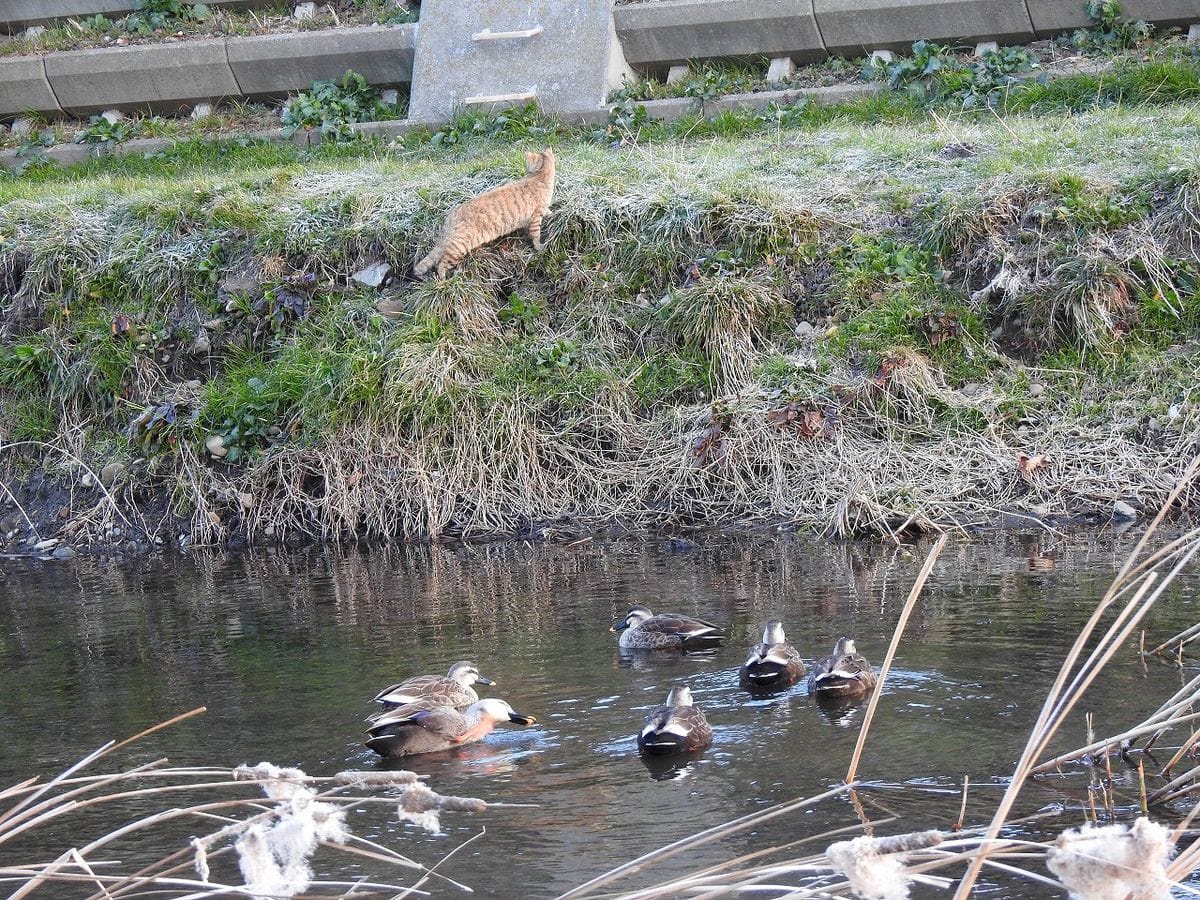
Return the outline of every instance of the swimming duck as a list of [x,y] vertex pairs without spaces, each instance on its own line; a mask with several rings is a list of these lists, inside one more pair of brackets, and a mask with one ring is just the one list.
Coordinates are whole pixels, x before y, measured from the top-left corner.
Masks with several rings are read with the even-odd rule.
[[651,709],[638,736],[638,746],[642,753],[666,753],[696,751],[707,747],[712,742],[712,730],[701,710],[693,704],[690,688],[678,684],[671,689],[665,704]]
[[421,700],[429,700],[436,704],[463,710],[479,700],[479,696],[473,688],[473,684],[494,685],[493,681],[481,675],[473,662],[460,660],[451,666],[446,676],[428,675],[416,676],[385,688],[374,697],[373,701],[382,704],[385,711]]
[[832,654],[815,661],[809,681],[809,689],[812,693],[825,696],[854,697],[870,691],[876,683],[875,673],[866,659],[858,653],[852,639],[843,637],[836,642]]
[[786,640],[782,623],[776,619],[766,623],[761,643],[753,647],[740,670],[740,684],[746,690],[775,690],[793,685],[803,676],[805,669],[798,652]]
[[673,613],[655,615],[646,606],[638,605],[630,609],[622,620],[612,626],[610,630],[620,634],[619,646],[624,649],[696,649],[715,646],[724,638],[718,626],[708,622]]
[[428,701],[421,701],[381,713],[369,731],[366,746],[383,757],[394,757],[439,751],[478,741],[492,731],[496,724],[507,722],[523,725],[535,725],[535,718],[515,712],[507,702],[496,698],[487,698],[473,703],[461,712],[451,707],[432,704]]

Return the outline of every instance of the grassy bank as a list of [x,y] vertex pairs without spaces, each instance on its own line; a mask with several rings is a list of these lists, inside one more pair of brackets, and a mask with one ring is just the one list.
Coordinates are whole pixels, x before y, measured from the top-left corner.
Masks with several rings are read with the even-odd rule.
[[[802,107],[751,120],[738,114],[655,127],[620,109],[609,132],[589,135],[516,115],[501,124],[469,122],[392,147],[207,145],[0,180],[0,397],[5,487],[76,542],[109,539],[112,526],[194,540],[438,536],[564,529],[566,520],[664,526],[779,521],[849,533],[986,521],[1000,508],[1044,516],[1112,513],[1115,501],[1154,510],[1196,450],[1200,308],[1200,118],[1196,64],[1177,61],[1128,68],[1108,77],[1031,85],[1005,99],[1003,113],[953,114],[892,95],[833,111]],[[445,281],[411,282],[404,274],[431,243],[449,206],[518,172],[522,148],[555,143],[561,176],[540,255],[520,236],[479,251]],[[391,264],[394,279],[372,289],[350,276],[377,261]],[[25,533],[19,512],[8,514],[9,531]]]

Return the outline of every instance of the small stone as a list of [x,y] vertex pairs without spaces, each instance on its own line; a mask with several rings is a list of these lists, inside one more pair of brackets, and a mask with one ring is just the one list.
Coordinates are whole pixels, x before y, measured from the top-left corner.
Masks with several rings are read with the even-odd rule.
[[80,481],[81,485],[85,487],[91,487],[96,484],[96,480],[91,472],[86,472],[81,476]]
[[390,264],[383,262],[376,262],[354,273],[350,278],[359,283],[371,287],[376,287],[380,286],[391,270]]
[[33,550],[42,551],[50,550],[57,546],[61,541],[57,538],[49,538],[37,542],[33,544]]
[[22,34],[22,37],[27,40],[31,40],[35,39],[46,32],[46,27],[42,25],[33,25],[25,29]]
[[206,355],[210,353],[211,349],[211,340],[206,330],[202,328],[199,332],[192,345],[191,352],[195,355]]
[[128,38],[124,37],[118,37],[116,41],[117,46],[129,46],[130,42]]
[[251,493],[237,492],[236,495],[238,501],[244,509],[249,510],[253,508],[254,504],[254,499]]
[[795,327],[794,332],[797,338],[811,338],[815,332],[814,326],[809,321],[800,321]]
[[1200,44],[1200,22],[1190,25],[1187,35],[1187,43],[1190,45],[1195,45]]
[[999,53],[999,44],[995,41],[984,41],[976,44],[973,56],[981,58],[989,53]]
[[34,124],[33,120],[27,117],[19,117],[13,121],[10,127],[11,134],[15,137],[23,137],[29,135],[33,130]]
[[100,481],[105,487],[110,487],[125,476],[126,472],[126,467],[123,463],[117,462],[113,462],[104,466],[100,473]]
[[303,21],[315,18],[316,12],[316,2],[302,2],[297,4],[294,9],[293,18],[297,21]]
[[682,81],[688,76],[690,69],[686,64],[671,66],[668,72],[666,84],[674,84]]
[[399,93],[397,89],[391,88],[381,91],[380,98],[383,103],[390,106],[396,106],[399,102]]
[[1039,383],[1030,383],[1028,390],[1029,397],[1034,399],[1042,397],[1045,393],[1045,386]]
[[55,548],[52,554],[53,558],[62,560],[71,559],[77,556],[77,552],[69,546],[60,546]]
[[404,316],[406,309],[403,302],[395,298],[386,298],[379,301],[376,305],[377,311],[382,315],[388,318],[398,319]]
[[222,458],[226,456],[228,452],[222,435],[214,434],[208,437],[205,442],[205,446],[210,455],[216,458]]
[[116,124],[125,120],[125,116],[119,109],[109,109],[101,113],[101,118],[108,122],[110,124]]
[[1129,504],[1120,500],[1115,500],[1113,506],[1113,518],[1119,520],[1127,520],[1136,519],[1138,515],[1137,511]]
[[190,117],[194,120],[202,119],[213,115],[213,108],[212,104],[204,102],[199,102],[191,109]]
[[972,382],[964,385],[959,391],[964,397],[971,398],[977,397],[984,393],[986,389],[983,384]]
[[886,64],[893,62],[894,56],[890,50],[882,49],[874,49],[870,55],[870,62],[873,64],[879,63]]

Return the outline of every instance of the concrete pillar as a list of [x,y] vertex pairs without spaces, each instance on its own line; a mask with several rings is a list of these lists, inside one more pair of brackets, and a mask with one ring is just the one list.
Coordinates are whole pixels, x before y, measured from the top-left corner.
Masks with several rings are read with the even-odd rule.
[[666,84],[674,84],[683,81],[689,75],[690,67],[686,64],[672,65],[667,73]]
[[773,57],[768,67],[767,78],[768,83],[778,83],[783,81],[792,76],[795,71],[795,64],[789,56]]
[[423,0],[417,38],[410,109],[413,121],[444,122],[468,107],[488,108],[535,101],[545,112],[592,114],[603,107],[609,93],[633,74],[626,63],[613,27],[611,0],[577,0],[568,4],[557,0]]

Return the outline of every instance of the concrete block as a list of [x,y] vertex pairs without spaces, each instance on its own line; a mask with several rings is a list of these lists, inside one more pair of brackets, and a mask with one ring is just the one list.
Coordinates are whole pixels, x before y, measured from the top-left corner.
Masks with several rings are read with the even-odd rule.
[[399,91],[393,87],[380,92],[380,101],[391,106],[396,106],[399,102]]
[[[112,18],[130,13],[137,5],[135,0],[6,0],[0,3],[0,31],[16,32],[31,25],[43,24],[59,19],[90,17],[99,14]],[[204,2],[210,5],[239,8],[263,7],[271,4],[272,0],[183,0],[190,4]]]
[[981,58],[990,53],[997,53],[999,50],[999,44],[995,41],[983,41],[976,44],[973,54],[976,58]]
[[237,95],[239,90],[226,58],[224,42],[218,39],[170,44],[149,44],[118,48],[93,49],[50,54],[45,57],[47,77],[63,109],[73,114],[86,115],[112,108],[147,110],[158,113],[177,114],[186,111],[196,99]]
[[908,51],[914,41],[924,39],[939,41],[965,41],[994,40],[1004,43],[1017,43],[1034,39],[1033,27],[1024,0],[813,0],[816,19],[826,47],[830,53],[851,56],[862,55],[876,48]]
[[1187,35],[1187,43],[1190,45],[1195,45],[1200,44],[1200,22],[1190,25]]
[[412,79],[416,25],[411,24],[333,29],[228,39],[228,61],[241,93],[253,97],[266,97],[309,88],[314,80],[340,80],[347,70],[359,72],[373,85],[380,86],[407,83]]
[[657,120],[671,122],[702,111],[702,103],[695,98],[669,98],[645,101],[639,105],[644,107],[649,118]]
[[566,114],[602,108],[610,91],[632,74],[621,54],[612,23],[611,0],[577,0],[568,4],[557,0],[429,0],[422,4],[409,116],[418,121],[445,121],[469,105],[479,109],[535,101],[546,112]]
[[[1083,3],[1072,0],[1027,0],[1033,27],[1039,37],[1045,37],[1079,28],[1087,27],[1090,23],[1083,9]],[[1125,0],[1122,4],[1123,16],[1129,20],[1144,20],[1158,26],[1185,25],[1200,20],[1200,5],[1194,0]]]
[[316,3],[311,0],[305,0],[307,1],[296,4],[293,14],[293,18],[297,21],[302,21],[314,19],[316,15]]
[[795,64],[791,57],[785,56],[772,58],[768,67],[767,78],[767,82],[772,84],[781,82],[791,77],[795,72]]
[[805,89],[801,92],[802,96],[806,97],[818,105],[826,106],[849,102],[881,93],[885,88],[885,84],[878,82],[833,85],[829,86]]
[[103,148],[93,145],[89,145],[69,143],[55,145],[46,149],[45,154],[51,161],[61,165],[73,165],[86,162],[104,155]]
[[674,84],[682,81],[687,78],[690,71],[690,66],[686,64],[673,65],[669,68],[666,79],[666,84]]
[[26,117],[19,117],[12,122],[10,129],[11,134],[16,137],[25,137],[31,134],[34,128],[34,120]]
[[869,54],[869,58],[872,63],[888,64],[894,62],[894,55],[891,50],[883,49],[875,49]]
[[613,12],[617,33],[628,62],[635,67],[659,69],[697,59],[765,54],[775,57],[787,56],[797,61],[810,61],[826,55],[813,10],[812,0],[661,0],[653,3],[639,3],[617,6]]
[[126,117],[119,109],[108,109],[100,114],[102,118],[110,124],[116,124],[126,119]]
[[46,75],[42,56],[24,56],[0,59],[0,117],[10,117],[28,111],[57,113],[61,110]]
[[350,126],[352,130],[361,134],[365,137],[377,137],[381,139],[388,139],[405,136],[426,126],[405,119],[376,122],[355,123]]
[[190,113],[190,117],[194,120],[205,118],[213,114],[214,108],[212,104],[208,102],[200,102],[194,105]]

